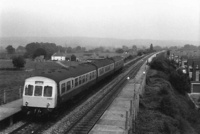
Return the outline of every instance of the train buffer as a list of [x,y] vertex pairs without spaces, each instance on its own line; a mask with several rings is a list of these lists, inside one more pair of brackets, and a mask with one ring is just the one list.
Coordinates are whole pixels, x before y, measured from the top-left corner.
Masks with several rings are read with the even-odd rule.
[[18,99],[18,100],[13,101],[9,103],[2,105],[0,105],[0,122],[6,119],[10,119],[10,125],[14,124],[13,123],[13,116],[21,111],[22,103],[22,99]]

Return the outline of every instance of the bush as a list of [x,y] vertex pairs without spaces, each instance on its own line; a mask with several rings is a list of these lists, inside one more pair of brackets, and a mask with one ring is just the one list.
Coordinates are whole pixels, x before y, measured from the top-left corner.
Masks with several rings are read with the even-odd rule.
[[159,57],[157,58],[150,63],[151,70],[152,69],[153,69],[164,72],[167,76],[165,79],[168,80],[169,77],[169,80],[172,85],[179,93],[184,94],[190,92],[190,82],[188,77],[186,76],[188,75],[182,74],[184,73],[180,70],[176,71],[176,66],[174,62],[175,61],[171,61],[163,57]]
[[160,104],[160,111],[165,114],[169,116],[174,117],[179,113],[179,110],[176,103],[174,102],[176,102],[174,98],[169,95],[165,96],[164,96],[161,101]]
[[169,89],[166,88],[168,87],[163,87],[158,93],[158,95],[164,96],[165,95],[169,95]]
[[26,62],[22,56],[17,56],[19,57],[14,57],[12,61],[12,62],[14,66],[14,67],[19,68],[23,68]]
[[140,50],[137,54],[138,56],[142,56],[143,54],[142,50],[141,52]]
[[170,75],[170,82],[176,90],[180,93],[184,95],[185,94],[190,92],[190,82],[186,75],[181,72],[172,72]]
[[167,74],[170,72],[176,70],[170,67],[170,62],[167,60],[163,58],[159,58],[161,59],[156,59],[151,62],[150,65],[151,69],[155,69],[156,70],[161,71]]

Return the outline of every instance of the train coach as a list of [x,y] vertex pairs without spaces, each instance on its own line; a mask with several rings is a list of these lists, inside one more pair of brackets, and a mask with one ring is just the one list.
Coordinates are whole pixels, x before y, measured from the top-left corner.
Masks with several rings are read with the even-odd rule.
[[74,97],[85,90],[89,87],[93,85],[112,74],[122,69],[124,65],[124,61],[122,57],[113,57],[115,58],[110,58],[95,60],[90,61],[92,62],[81,64],[67,68],[51,70],[46,70],[41,72],[37,72],[34,76],[30,77],[25,80],[23,95],[23,111],[27,112],[42,113],[46,113],[50,112],[60,105],[61,103],[65,102],[73,97]]

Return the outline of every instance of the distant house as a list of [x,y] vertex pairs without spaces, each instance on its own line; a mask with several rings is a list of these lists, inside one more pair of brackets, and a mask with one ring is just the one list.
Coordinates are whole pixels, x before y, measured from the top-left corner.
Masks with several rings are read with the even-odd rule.
[[191,79],[191,93],[200,93],[200,59],[198,58],[194,58],[196,59],[188,59],[188,64],[189,76]]
[[57,60],[62,61],[66,60],[67,53],[66,55],[66,53],[56,52],[58,53],[54,53],[51,57],[51,60]]

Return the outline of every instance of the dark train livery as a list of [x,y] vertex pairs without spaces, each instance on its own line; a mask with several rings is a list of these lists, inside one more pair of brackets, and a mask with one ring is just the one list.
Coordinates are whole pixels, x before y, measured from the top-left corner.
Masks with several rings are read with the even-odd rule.
[[89,87],[97,83],[101,80],[117,71],[118,71],[122,69],[124,65],[124,61],[122,57],[114,57],[112,58],[101,59],[95,60],[91,60],[91,62],[80,64],[79,65],[63,69],[53,70],[47,70],[35,75],[32,77],[28,78],[25,80],[23,96],[23,110],[28,111],[43,112],[47,112],[51,111],[60,105],[61,103],[66,101],[70,99],[81,92],[85,90]]

